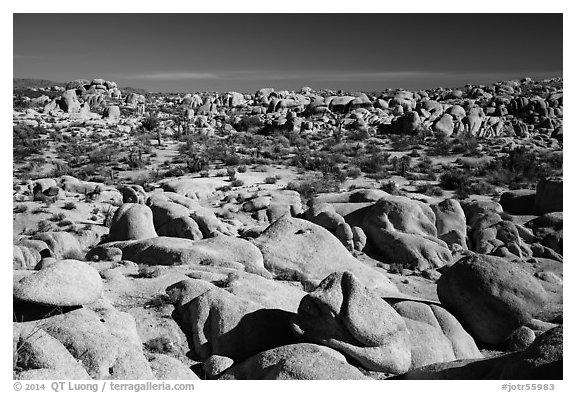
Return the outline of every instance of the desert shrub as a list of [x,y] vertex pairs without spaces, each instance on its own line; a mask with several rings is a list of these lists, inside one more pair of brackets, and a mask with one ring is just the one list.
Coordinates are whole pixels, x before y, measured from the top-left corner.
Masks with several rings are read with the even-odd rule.
[[63,227],[75,224],[73,222],[73,221],[66,219],[57,223],[57,224],[59,227]]
[[70,201],[64,204],[62,208],[68,210],[75,210],[77,207],[75,203]]
[[462,170],[458,169],[454,170],[455,169],[449,169],[448,171],[443,173],[440,177],[440,184],[442,188],[449,190],[457,190],[463,187],[469,180],[467,174]]
[[351,140],[356,141],[361,141],[366,140],[370,138],[370,134],[367,128],[362,128],[352,132],[349,136]]
[[58,222],[64,220],[66,217],[67,216],[63,213],[56,213],[58,214],[53,214],[53,216],[49,219],[54,222]]
[[209,177],[209,172],[207,171],[201,171],[200,173],[200,177],[205,178]]
[[360,158],[354,163],[359,167],[362,172],[370,174],[371,173],[376,173],[382,170],[385,166],[389,164],[390,154],[385,152],[376,151],[371,154],[367,157]]
[[224,164],[228,166],[235,166],[240,164],[241,163],[241,159],[238,155],[234,154],[226,154],[223,159]]
[[13,210],[14,213],[24,213],[28,210],[28,206],[23,204],[18,204],[20,205],[16,205]]
[[360,168],[356,167],[351,167],[346,170],[346,176],[350,178],[355,179],[361,176],[362,174],[362,172]]
[[270,177],[266,177],[264,181],[265,181],[266,184],[274,184],[276,183],[278,179],[274,176],[268,176]]
[[391,177],[391,173],[388,170],[384,169],[375,173],[369,174],[366,176],[368,177],[375,180],[380,180],[387,179]]
[[247,169],[246,165],[241,165],[237,167],[237,171],[240,173],[244,173],[248,170]]
[[433,184],[427,183],[423,183],[425,184],[419,184],[416,189],[418,193],[421,193],[430,196],[436,196],[440,197],[444,195],[444,191],[441,187],[432,185]]
[[466,156],[476,154],[479,143],[476,137],[468,133],[464,133],[457,136],[454,142],[453,151],[454,154],[462,154]]
[[439,140],[435,140],[437,141],[428,149],[427,153],[431,156],[445,156],[450,154],[451,152],[452,144],[448,140],[444,140],[443,139]]
[[147,131],[152,131],[159,127],[160,123],[159,119],[155,116],[148,116],[141,121],[142,127],[144,129]]
[[398,195],[399,193],[398,185],[393,181],[386,181],[388,182],[383,182],[380,187],[380,189],[392,195]]
[[28,158],[34,154],[42,154],[44,150],[47,146],[47,142],[39,138],[40,129],[29,126],[20,124],[13,127],[13,155],[14,161],[19,162]]
[[165,354],[173,352],[175,347],[171,340],[168,337],[162,336],[148,340],[144,345],[145,349],[152,353],[156,353]]
[[406,137],[393,137],[391,145],[393,150],[398,151],[405,151],[409,149],[411,147],[412,143],[411,139]]
[[106,209],[105,209],[103,213],[104,213],[103,225],[106,227],[110,227],[113,216],[115,211],[113,207],[110,205],[108,205]]
[[480,181],[472,183],[468,186],[468,190],[467,190],[470,194],[485,195],[489,195],[494,194],[496,190],[495,189],[494,185],[491,184],[484,180],[480,180]]
[[48,232],[52,230],[53,228],[52,224],[48,221],[46,220],[42,220],[38,222],[38,232]]
[[299,192],[302,198],[306,201],[312,198],[315,194],[331,192],[336,192],[340,190],[340,186],[341,182],[336,178],[329,176],[325,176],[315,179],[310,177],[303,181],[298,183],[293,182],[289,182],[286,187],[287,190],[293,190]]
[[244,181],[243,181],[239,179],[236,179],[231,182],[232,187],[239,187],[244,185]]
[[168,170],[164,173],[164,177],[175,177],[182,176],[186,173],[184,167],[180,166],[174,166]]

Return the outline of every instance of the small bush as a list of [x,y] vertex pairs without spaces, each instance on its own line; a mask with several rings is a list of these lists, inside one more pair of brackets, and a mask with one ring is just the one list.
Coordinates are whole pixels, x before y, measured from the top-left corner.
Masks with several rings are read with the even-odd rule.
[[59,224],[56,224],[60,227],[63,227],[75,224],[70,220],[66,220],[68,219],[64,220],[63,220],[57,223]]
[[200,177],[204,178],[208,178],[209,176],[209,172],[207,171],[202,171],[199,173]]
[[346,176],[353,179],[356,179],[362,175],[362,171],[357,167],[351,167],[353,168],[348,168],[345,173],[346,173]]
[[276,184],[276,183],[278,179],[275,177],[273,176],[269,176],[271,177],[266,177],[265,179],[265,183],[268,184]]
[[73,202],[66,202],[62,208],[68,210],[75,210],[77,207],[75,203]]
[[236,180],[233,180],[231,184],[233,188],[234,187],[239,187],[244,185],[244,181],[243,181],[239,179],[234,179]]
[[237,167],[237,171],[240,173],[244,173],[248,170],[247,169],[246,165],[241,165]]
[[160,337],[154,338],[147,341],[144,345],[145,349],[151,352],[164,354],[168,353],[173,352],[175,347],[171,340],[167,337],[162,336]]
[[16,213],[26,213],[24,212],[28,211],[28,206],[23,204],[18,204],[20,205],[16,205],[13,210],[15,214]]
[[53,214],[53,216],[49,219],[54,222],[58,222],[64,220],[66,217],[67,216],[63,213],[56,213],[58,214]]
[[433,186],[433,185],[429,183],[424,183],[426,184],[419,184],[417,187],[417,192],[430,196],[436,196],[440,197],[444,195],[444,191],[441,187],[437,186]]
[[388,181],[381,184],[380,189],[392,195],[397,195],[399,194],[399,190],[397,184],[393,181]]

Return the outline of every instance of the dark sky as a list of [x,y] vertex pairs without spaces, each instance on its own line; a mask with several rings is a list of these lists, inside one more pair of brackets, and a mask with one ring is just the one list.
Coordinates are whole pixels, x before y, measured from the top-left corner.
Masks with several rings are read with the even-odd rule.
[[274,87],[278,89],[297,89],[303,87],[374,91],[401,87],[409,89],[462,86],[467,83],[484,83],[527,76],[537,79],[562,76],[562,14],[350,14],[14,14],[14,77],[48,79],[64,82],[79,78],[100,77],[118,82],[120,86],[141,87],[151,91],[234,91],[252,92],[261,87]]

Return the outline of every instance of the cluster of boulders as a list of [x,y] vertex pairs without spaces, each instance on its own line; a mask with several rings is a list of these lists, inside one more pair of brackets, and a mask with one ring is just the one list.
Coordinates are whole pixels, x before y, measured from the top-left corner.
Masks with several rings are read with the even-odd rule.
[[[166,180],[147,193],[141,186],[127,184],[117,188],[64,176],[58,179],[40,179],[17,191],[19,202],[35,204],[35,196],[50,194],[58,203],[78,195],[76,211],[105,200],[116,211],[109,215],[109,231],[97,234],[81,234],[54,229],[14,239],[14,371],[18,379],[337,379],[398,378],[403,379],[562,378],[562,203],[560,178],[544,179],[533,195],[531,210],[514,216],[496,202],[446,200],[432,204],[378,190],[365,189],[318,195],[303,207],[297,192],[271,188],[252,192],[220,190],[216,179],[186,177]],[[413,276],[435,289],[430,297],[407,292],[402,284]],[[397,278],[385,265],[401,266],[401,282]],[[499,350],[501,356],[486,358],[484,349]]]
[[[327,129],[333,132],[343,126],[353,130],[363,130],[369,134],[385,133],[402,134],[426,133],[441,139],[465,133],[480,137],[498,137],[503,136],[526,137],[532,134],[544,134],[562,139],[563,95],[560,79],[536,82],[526,78],[519,81],[500,82],[489,86],[467,86],[461,90],[440,88],[431,90],[412,92],[404,90],[388,90],[377,96],[369,96],[364,93],[345,95],[327,91],[314,92],[310,87],[298,92],[276,91],[272,88],[264,88],[251,95],[244,95],[234,92],[222,94],[188,94],[176,102],[180,109],[187,112],[189,116],[200,115],[208,116],[209,120],[230,116],[228,123],[239,129],[251,127],[291,128],[301,132],[309,130],[320,131]],[[228,111],[242,107],[249,112],[241,117]]]

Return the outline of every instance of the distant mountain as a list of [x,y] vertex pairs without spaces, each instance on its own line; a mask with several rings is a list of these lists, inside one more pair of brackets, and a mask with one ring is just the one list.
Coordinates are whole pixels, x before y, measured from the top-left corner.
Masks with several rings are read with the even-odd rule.
[[56,85],[65,87],[66,83],[59,82],[41,79],[21,78],[13,78],[13,89],[39,88],[51,87]]
[[145,90],[145,89],[129,87],[119,87],[120,91],[125,95],[130,93],[134,93],[142,95],[145,95],[149,92]]

